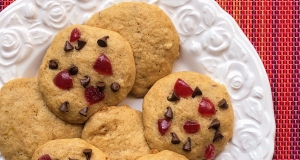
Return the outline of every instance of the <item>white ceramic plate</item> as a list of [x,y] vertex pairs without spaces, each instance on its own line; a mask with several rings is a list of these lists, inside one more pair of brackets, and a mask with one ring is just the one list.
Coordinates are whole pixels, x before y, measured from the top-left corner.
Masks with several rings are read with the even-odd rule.
[[[241,160],[268,160],[272,159],[274,148],[275,124],[272,99],[269,82],[265,70],[257,53],[247,38],[243,33],[232,17],[228,14],[213,0],[138,0],[157,5],[167,13],[172,20],[180,36],[181,44],[181,54],[179,60],[175,63],[173,71],[191,70],[209,75],[215,80],[225,84],[230,94],[234,109],[235,116],[234,133],[233,137],[222,152],[216,159]],[[47,48],[58,31],[72,24],[82,24],[94,13],[124,0],[18,0],[0,13],[0,88],[5,82],[18,77],[32,77],[36,75],[43,56]],[[141,99],[126,99],[123,103],[130,104],[133,108],[141,110]]]

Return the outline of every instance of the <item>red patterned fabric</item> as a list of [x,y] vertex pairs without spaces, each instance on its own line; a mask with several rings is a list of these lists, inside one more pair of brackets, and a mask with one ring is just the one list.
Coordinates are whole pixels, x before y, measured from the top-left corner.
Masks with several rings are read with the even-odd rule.
[[[299,0],[216,0],[222,8],[234,17],[236,21],[250,40],[257,51],[266,69],[271,86],[274,104],[274,112],[276,120],[276,127],[275,150],[273,159],[297,160],[300,159],[300,106],[299,101],[300,95],[299,91],[300,87],[300,62],[299,64],[300,57],[299,53],[300,49],[300,38],[299,34],[300,30],[299,26],[300,20],[299,16],[300,12],[299,8],[300,4]],[[14,0],[0,0],[0,11],[10,4]]]
[[7,6],[13,2],[15,0],[0,0],[0,11],[2,11],[5,7],[6,9],[6,5]]
[[245,0],[216,0],[226,11],[232,15],[255,47],[266,69],[271,86],[274,104],[274,109],[276,121],[276,131],[274,159],[287,159],[300,160],[300,149],[299,145],[300,139],[300,122],[300,106],[299,101],[300,95],[299,91],[300,87],[299,83],[300,79],[299,46],[300,39],[299,34],[299,25],[300,21],[299,16],[299,8],[300,4],[299,0],[257,0],[253,1]]

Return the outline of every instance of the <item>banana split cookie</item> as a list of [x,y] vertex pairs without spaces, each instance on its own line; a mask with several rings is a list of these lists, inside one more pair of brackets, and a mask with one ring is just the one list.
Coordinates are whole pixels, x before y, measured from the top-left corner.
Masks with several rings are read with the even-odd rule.
[[38,76],[38,80],[39,88],[47,105],[52,112],[61,119],[71,123],[83,123],[92,115],[102,107],[116,105],[127,97],[134,83],[135,75],[135,65],[132,51],[128,42],[119,34],[115,32],[93,27],[81,25],[73,25],[62,30],[56,35],[51,45],[48,49],[45,55],[40,68]]
[[136,97],[143,97],[155,82],[159,79],[171,73],[173,64],[179,55],[179,36],[170,18],[157,6],[139,2],[122,2],[93,15],[87,22],[86,25],[108,29],[120,33],[129,43],[133,51],[136,67],[136,76],[135,83],[131,92],[132,95]]
[[94,146],[81,139],[77,138],[73,138],[75,139],[60,139],[49,141],[46,143],[38,147],[35,151],[33,155],[32,160],[109,160],[109,158],[100,150]]
[[163,150],[163,151],[153,154],[149,154],[139,158],[136,160],[189,160],[184,156],[179,154],[168,150]]
[[170,150],[183,155],[192,160],[201,159],[213,159],[225,146],[228,141],[232,138],[234,118],[233,109],[230,100],[230,98],[225,86],[214,81],[210,77],[194,72],[176,72],[178,73],[173,73],[157,81],[153,87],[149,91],[145,97],[143,103],[143,115],[144,133],[150,148],[160,150]]
[[92,116],[86,123],[83,130],[81,138],[92,144],[97,147],[105,153],[110,159],[115,160],[132,160],[150,153],[150,149],[145,139],[143,132],[142,116],[141,112],[133,109],[127,106],[113,106],[99,111]]
[[83,126],[78,124],[70,124],[61,120],[53,114],[51,112],[45,105],[42,96],[38,90],[36,78],[22,78],[18,79],[15,79],[8,82],[1,88],[0,95],[0,151],[6,160],[27,160],[31,158],[36,148],[50,140],[61,138],[75,138],[80,137]]

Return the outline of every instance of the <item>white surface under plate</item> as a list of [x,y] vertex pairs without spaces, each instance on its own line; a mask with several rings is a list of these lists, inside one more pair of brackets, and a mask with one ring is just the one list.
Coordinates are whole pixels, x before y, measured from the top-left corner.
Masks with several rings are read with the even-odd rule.
[[[180,35],[181,45],[181,56],[175,64],[173,71],[191,70],[211,76],[213,79],[226,85],[231,97],[235,115],[234,134],[232,139],[221,153],[216,159],[241,160],[268,160],[272,159],[274,148],[275,124],[272,100],[269,81],[261,61],[257,53],[247,38],[243,33],[232,17],[228,14],[213,0],[139,0],[141,1],[157,5],[167,13],[172,20],[176,28]],[[0,88],[5,82],[18,77],[32,77],[36,75],[43,56],[47,48],[58,31],[72,24],[83,24],[93,13],[125,0],[18,0],[0,13]],[[142,100],[130,99],[126,99],[124,103],[129,103],[133,108],[140,109]]]

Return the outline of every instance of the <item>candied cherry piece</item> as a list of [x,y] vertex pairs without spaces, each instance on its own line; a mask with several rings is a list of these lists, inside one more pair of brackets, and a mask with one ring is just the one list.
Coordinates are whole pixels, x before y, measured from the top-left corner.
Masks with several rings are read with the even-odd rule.
[[186,132],[189,133],[195,133],[199,131],[200,127],[200,125],[196,122],[188,120],[188,122],[187,120],[183,127]]
[[193,91],[191,87],[182,80],[183,79],[178,78],[174,86],[174,91],[178,96],[186,98],[184,97],[188,97],[192,95]]
[[42,156],[37,159],[39,160],[52,160],[50,156],[47,154],[46,154],[42,155]]
[[80,40],[81,34],[77,28],[74,28],[71,33],[70,38],[70,42],[74,42],[78,40],[79,38]]
[[68,70],[64,70],[60,72],[55,76],[54,80],[54,84],[58,87],[64,90],[67,90],[73,87],[73,84],[72,77]]
[[216,111],[215,110],[214,104],[207,98],[204,97],[199,104],[198,112],[202,115],[205,116],[211,116],[215,115]]
[[171,125],[171,121],[168,119],[159,119],[157,123],[158,123],[158,129],[162,136],[163,135],[167,132],[167,131]]
[[98,88],[93,86],[88,86],[90,87],[86,87],[85,90],[85,98],[87,102],[91,105],[101,101],[105,98],[105,94],[102,92],[100,92]]
[[205,151],[205,155],[204,156],[206,160],[212,160],[215,156],[216,154],[214,146],[211,144],[210,144],[206,147]]
[[107,56],[105,54],[101,54],[97,59],[93,67],[98,73],[106,75],[112,75],[112,68],[111,63]]

